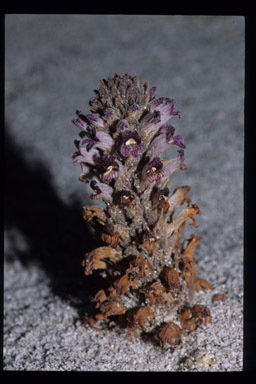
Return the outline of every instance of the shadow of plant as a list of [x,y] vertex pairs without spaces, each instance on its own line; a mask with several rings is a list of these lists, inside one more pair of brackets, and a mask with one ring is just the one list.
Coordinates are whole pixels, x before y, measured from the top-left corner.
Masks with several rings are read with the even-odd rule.
[[92,235],[82,217],[81,210],[81,202],[74,199],[71,205],[66,205],[58,196],[53,186],[51,175],[45,166],[38,161],[30,164],[25,160],[22,149],[16,143],[6,128],[5,133],[5,218],[5,230],[18,229],[28,244],[28,249],[24,250],[14,249],[13,255],[7,252],[6,259],[17,258],[25,265],[35,263],[45,270],[50,280],[52,292],[67,301],[77,309],[81,318],[90,307],[89,299],[90,291],[99,283],[99,277],[94,275],[85,278],[81,264],[83,254],[97,247],[97,243],[93,240]]

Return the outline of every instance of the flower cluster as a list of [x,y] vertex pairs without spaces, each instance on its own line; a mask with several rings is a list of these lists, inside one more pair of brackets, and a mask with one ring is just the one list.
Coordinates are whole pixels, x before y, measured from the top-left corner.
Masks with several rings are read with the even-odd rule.
[[[73,156],[74,164],[80,163],[82,171],[79,180],[89,183],[92,190],[90,197],[95,200],[102,199],[107,204],[105,209],[95,206],[85,207],[84,217],[95,230],[96,239],[108,244],[86,254],[83,263],[86,275],[93,273],[97,269],[108,275],[108,288],[100,289],[93,299],[96,304],[96,313],[86,319],[93,326],[97,322],[108,324],[119,318],[126,322],[129,332],[146,332],[158,341],[163,348],[179,344],[181,340],[182,329],[195,328],[200,324],[210,322],[210,311],[200,308],[200,315],[191,307],[191,313],[195,320],[189,327],[184,319],[185,309],[181,312],[182,305],[192,303],[196,291],[202,288],[212,289],[211,285],[197,276],[194,249],[201,239],[192,234],[186,247],[180,238],[188,219],[196,228],[196,220],[194,216],[200,214],[199,208],[186,195],[191,190],[188,186],[176,188],[170,196],[170,178],[175,171],[186,169],[184,156],[185,144],[181,135],[175,133],[175,127],[169,123],[173,117],[181,117],[181,113],[175,106],[176,100],[165,97],[157,98],[156,87],[149,88],[148,82],[142,84],[137,77],[127,73],[122,76],[117,75],[101,81],[95,97],[90,103],[91,113],[85,115],[78,111],[73,123],[81,129],[80,140],[75,140],[76,151]],[[183,318],[177,318],[181,325],[172,322],[167,324],[166,319],[176,306],[178,313],[183,313]],[[173,148],[174,157],[167,160],[162,157],[167,148]],[[155,312],[155,307],[164,304],[162,313]],[[175,214],[176,209],[186,203],[187,207]],[[208,314],[204,319],[203,313]]]
[[[140,177],[143,184],[143,179],[147,178],[151,183],[171,175],[176,169],[184,169],[184,145],[182,136],[174,134],[175,129],[172,125],[168,125],[168,121],[174,116],[181,116],[180,111],[174,107],[176,100],[167,98],[156,98],[155,93],[156,87],[147,89],[147,83],[142,86],[135,77],[126,74],[121,77],[116,75],[113,79],[103,82],[97,96],[91,103],[93,113],[83,115],[80,111],[76,111],[77,118],[71,121],[82,130],[80,133],[81,141],[76,140],[75,144],[78,150],[73,154],[74,163],[80,163],[82,170],[80,180],[85,181],[94,178],[95,182],[104,183],[113,188],[114,180],[121,176],[125,170],[126,159],[133,156],[137,161],[137,168],[141,168]],[[183,149],[177,157],[164,164],[160,156],[169,146],[177,146]],[[106,105],[102,105],[102,94],[107,94],[113,90],[116,97],[109,97],[108,101],[104,100]],[[108,88],[111,82],[111,90]],[[109,193],[106,198],[110,198]]]

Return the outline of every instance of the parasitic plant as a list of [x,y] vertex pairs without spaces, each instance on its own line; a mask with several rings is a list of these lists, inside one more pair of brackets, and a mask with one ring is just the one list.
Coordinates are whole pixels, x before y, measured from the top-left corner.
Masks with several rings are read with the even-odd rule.
[[[104,277],[105,283],[92,297],[96,311],[85,319],[92,327],[106,326],[127,327],[129,333],[157,342],[164,349],[168,348],[172,350],[182,341],[182,332],[191,332],[201,324],[212,323],[209,309],[203,305],[193,304],[195,293],[201,289],[212,289],[211,283],[197,276],[196,267],[195,248],[202,238],[192,233],[188,239],[183,239],[182,235],[187,222],[196,227],[196,215],[200,215],[200,208],[187,196],[190,191],[190,186],[182,186],[170,191],[170,178],[176,170],[185,170],[184,155],[185,144],[181,135],[175,133],[175,128],[169,122],[172,117],[176,116],[180,117],[180,112],[175,106],[175,100],[165,97],[156,98],[155,87],[149,88],[148,82],[142,84],[137,77],[125,73],[122,77],[116,74],[111,78],[102,80],[94,98],[90,103],[90,114],[84,115],[78,110],[73,123],[81,129],[80,140],[74,140],[77,150],[73,156],[74,164],[80,163],[82,171],[79,180],[90,184],[92,192],[90,197],[95,200],[102,199],[105,203],[104,209],[97,204],[84,207],[83,216],[95,231],[95,238],[101,242],[101,246],[86,254],[82,262],[86,275],[90,275],[96,270]],[[161,156],[170,146],[178,151],[174,158],[166,160]]]

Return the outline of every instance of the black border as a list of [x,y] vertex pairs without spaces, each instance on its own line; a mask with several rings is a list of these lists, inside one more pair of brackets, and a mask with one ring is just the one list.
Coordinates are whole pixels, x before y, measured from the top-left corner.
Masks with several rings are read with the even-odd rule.
[[[113,5],[108,3],[106,6],[87,6],[84,10],[79,6],[72,5],[65,3],[59,8],[51,9],[47,6],[43,4],[36,4],[36,6],[26,5],[21,1],[20,5],[7,5],[1,6],[0,24],[1,28],[1,90],[3,96],[1,100],[1,114],[3,126],[4,126],[4,18],[6,14],[25,14],[29,13],[34,14],[128,14],[158,15],[160,14],[199,15],[236,15],[245,17],[245,49],[245,102],[244,106],[245,116],[245,138],[244,143],[245,147],[244,174],[244,294],[244,365],[243,372],[252,372],[256,371],[255,353],[256,341],[255,326],[256,328],[255,297],[253,294],[255,292],[254,281],[256,277],[256,258],[253,241],[256,236],[256,226],[254,223],[256,215],[254,213],[255,205],[253,199],[255,196],[254,178],[256,173],[256,163],[253,154],[253,146],[255,142],[253,135],[256,126],[252,123],[254,115],[252,106],[253,100],[253,86],[255,62],[253,58],[253,51],[252,46],[255,33],[255,23],[253,15],[253,11],[240,4],[229,8],[221,7],[216,11],[216,7],[180,7],[170,6],[163,10],[157,6],[151,3],[144,7],[143,11],[138,10],[130,10],[128,5],[125,10],[120,6]],[[3,330],[3,282],[1,288],[1,330]],[[6,377],[15,376],[25,373],[21,372],[3,371]],[[2,369],[3,346],[3,332],[1,332],[1,367]],[[1,263],[1,274],[3,278],[3,263]],[[104,376],[109,372],[96,372]],[[4,130],[1,129],[2,138],[4,138]],[[127,372],[126,375],[131,375],[133,372]],[[234,372],[239,376],[242,372]],[[32,377],[38,373],[32,372]],[[81,372],[90,375],[90,372]],[[4,147],[1,153],[1,156],[4,152]]]

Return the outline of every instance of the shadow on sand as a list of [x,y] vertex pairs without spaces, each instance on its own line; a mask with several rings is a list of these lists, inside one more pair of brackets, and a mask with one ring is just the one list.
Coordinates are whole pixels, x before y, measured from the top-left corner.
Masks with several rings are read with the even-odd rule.
[[42,163],[38,162],[30,164],[24,159],[22,149],[17,145],[7,129],[5,129],[5,201],[4,208],[5,230],[18,229],[28,244],[28,250],[16,250],[12,256],[7,252],[6,259],[17,258],[25,265],[35,263],[45,270],[50,280],[53,293],[66,300],[78,310],[79,317],[83,316],[86,308],[90,307],[88,296],[92,288],[99,283],[99,277],[94,275],[85,277],[81,263],[84,253],[90,251],[98,246],[81,214],[82,210],[81,202],[74,199],[71,205],[66,205],[58,196],[53,186],[50,173]]

